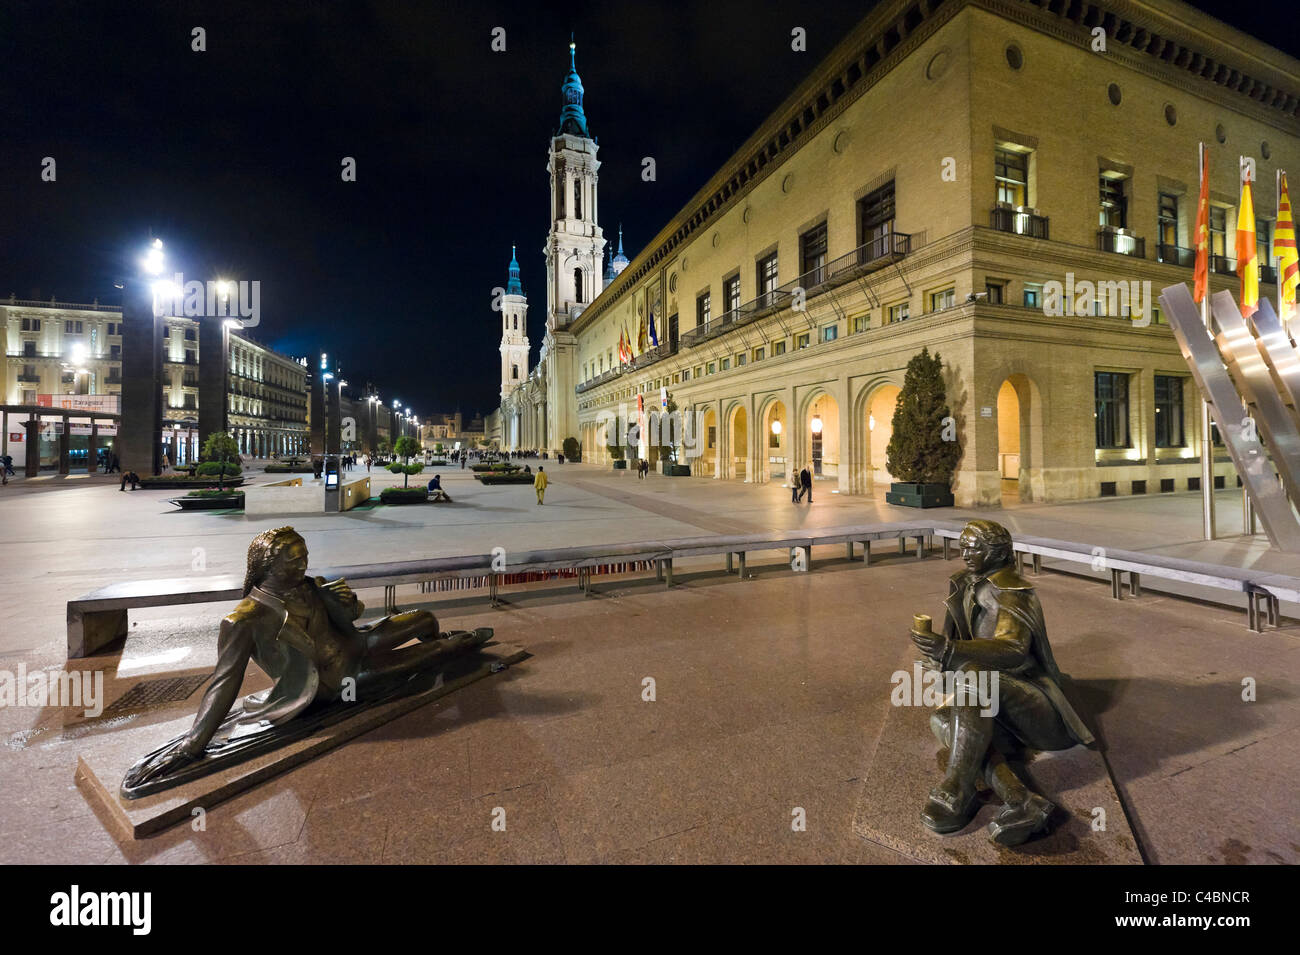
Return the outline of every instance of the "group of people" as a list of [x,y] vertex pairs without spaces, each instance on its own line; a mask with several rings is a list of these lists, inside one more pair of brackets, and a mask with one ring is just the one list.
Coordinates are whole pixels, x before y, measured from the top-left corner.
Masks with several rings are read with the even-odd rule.
[[806,493],[808,502],[812,504],[812,473],[805,467],[799,473],[796,480],[791,483],[792,497],[792,503],[800,503]]

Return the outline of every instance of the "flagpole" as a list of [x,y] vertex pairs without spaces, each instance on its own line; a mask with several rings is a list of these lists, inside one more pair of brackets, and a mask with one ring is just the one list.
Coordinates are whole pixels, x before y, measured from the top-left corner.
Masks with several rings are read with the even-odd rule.
[[[1213,493],[1213,448],[1211,432],[1211,418],[1209,404],[1203,394],[1201,400],[1201,482],[1203,513],[1203,535],[1205,540],[1215,540],[1216,534],[1215,503]],[[1207,221],[1206,250],[1206,294],[1202,296],[1200,304],[1202,320],[1208,331],[1210,327],[1210,315],[1208,290],[1209,278],[1208,222]],[[1205,154],[1204,143],[1198,143],[1198,164],[1202,183],[1206,181]],[[1198,207],[1198,223],[1200,213]],[[1201,241],[1198,235],[1197,242]]]
[[[1253,536],[1256,532],[1256,520],[1247,482],[1242,480],[1242,515],[1243,533],[1247,536]],[[1239,157],[1239,192],[1253,183],[1249,180],[1248,167],[1245,162],[1246,157]],[[1250,415],[1250,406],[1243,395],[1242,401],[1243,411],[1246,416]],[[1246,280],[1243,273],[1242,280],[1243,285],[1242,294],[1243,301],[1241,304],[1244,309],[1245,304],[1244,300],[1245,296],[1244,284]],[[1256,236],[1255,242],[1256,259],[1258,242],[1257,233],[1251,232]],[[1238,220],[1238,233],[1242,227]],[[1253,227],[1256,223],[1250,223]]]

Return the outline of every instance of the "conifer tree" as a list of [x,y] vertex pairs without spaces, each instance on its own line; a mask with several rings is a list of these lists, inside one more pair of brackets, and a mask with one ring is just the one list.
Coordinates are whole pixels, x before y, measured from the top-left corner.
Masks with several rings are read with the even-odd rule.
[[950,416],[939,354],[931,355],[925,347],[909,361],[892,420],[892,434],[888,444],[886,467],[899,483],[940,484],[949,486],[962,450],[952,433],[953,440],[944,440],[945,422]]

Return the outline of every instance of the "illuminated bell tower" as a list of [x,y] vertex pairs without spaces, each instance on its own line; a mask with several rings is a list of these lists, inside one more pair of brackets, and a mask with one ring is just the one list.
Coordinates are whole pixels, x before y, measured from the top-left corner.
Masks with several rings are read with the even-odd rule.
[[520,269],[513,246],[507,285],[501,304],[502,324],[501,353],[501,399],[505,399],[526,380],[528,374],[529,344],[526,321],[527,303],[520,279]]
[[598,146],[589,133],[583,105],[584,89],[576,69],[576,45],[570,42],[570,68],[562,85],[562,110],[559,130],[551,141],[547,166],[551,187],[551,226],[545,250],[547,269],[547,305],[546,330],[542,353],[546,360],[547,402],[547,431],[539,445],[559,451],[565,438],[578,434],[574,390],[576,383],[576,342],[568,327],[603,288],[602,266],[605,241],[597,220]]

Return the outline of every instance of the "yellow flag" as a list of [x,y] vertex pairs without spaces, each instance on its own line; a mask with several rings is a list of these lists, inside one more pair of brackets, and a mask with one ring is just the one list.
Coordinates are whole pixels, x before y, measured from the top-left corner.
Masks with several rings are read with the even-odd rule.
[[1290,202],[1286,173],[1281,173],[1279,180],[1278,213],[1274,239],[1275,252],[1279,260],[1278,268],[1279,276],[1281,313],[1280,317],[1284,322],[1292,320],[1297,316],[1297,287],[1300,282],[1300,260],[1298,256],[1292,207]]
[[1255,219],[1249,179],[1243,179],[1241,198],[1238,211],[1238,223],[1236,241],[1237,266],[1236,270],[1241,282],[1240,308],[1243,316],[1248,317],[1258,310],[1259,292],[1259,272],[1256,249]]

